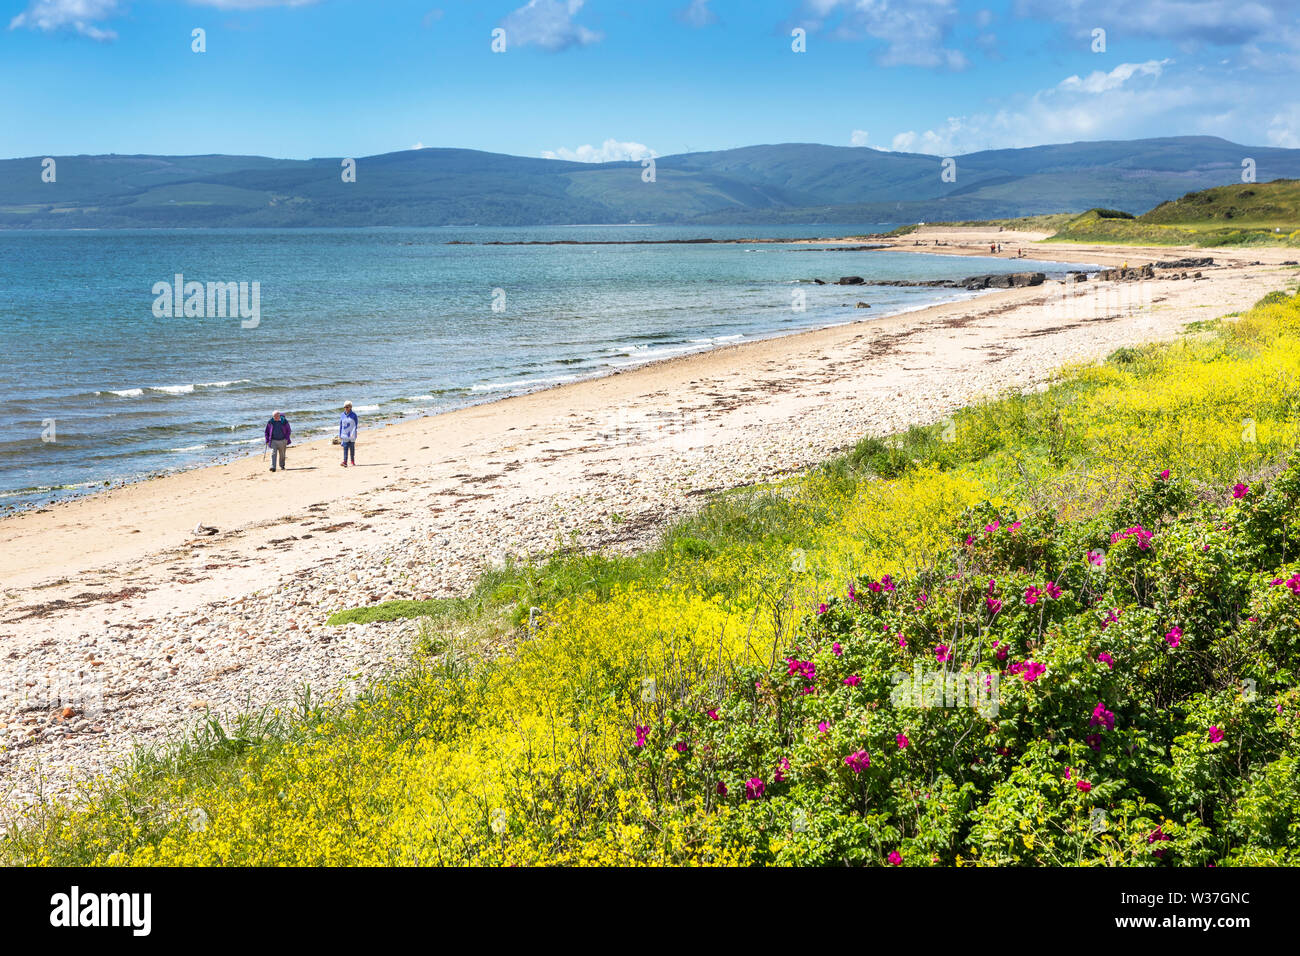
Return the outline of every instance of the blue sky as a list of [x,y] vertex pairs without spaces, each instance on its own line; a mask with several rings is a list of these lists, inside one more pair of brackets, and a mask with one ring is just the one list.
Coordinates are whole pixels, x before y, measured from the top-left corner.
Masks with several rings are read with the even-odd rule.
[[[605,160],[779,142],[816,142],[953,155],[983,149],[1096,139],[1189,134],[1215,134],[1247,145],[1300,146],[1300,26],[1291,0],[699,0],[5,0],[0,3],[0,157],[101,153],[239,153],[293,158],[368,155],[417,146],[457,146],[523,155]],[[206,30],[206,53],[191,52],[191,30]],[[806,53],[792,52],[791,30],[806,30]],[[495,28],[505,29],[506,52],[490,50]],[[1096,29],[1105,30],[1105,49],[1094,51]]]

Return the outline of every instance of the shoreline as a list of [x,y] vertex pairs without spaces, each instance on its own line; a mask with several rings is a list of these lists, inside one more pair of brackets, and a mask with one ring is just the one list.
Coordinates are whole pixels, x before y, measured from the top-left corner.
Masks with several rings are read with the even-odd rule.
[[[323,622],[333,611],[388,600],[461,595],[481,571],[508,556],[542,555],[557,545],[634,551],[715,492],[799,472],[860,439],[930,422],[996,392],[1039,386],[1066,364],[1099,359],[1120,346],[1173,338],[1187,323],[1238,311],[1298,276],[1280,265],[1291,249],[1139,250],[1078,246],[1063,250],[1075,260],[1105,265],[1195,254],[1216,258],[1199,281],[1166,274],[1143,282],[1093,282],[1004,289],[888,316],[721,346],[362,432],[357,468],[341,469],[328,438],[290,446],[288,471],[271,476],[254,456],[151,479],[0,518],[10,543],[0,558],[7,607],[0,615],[0,791],[14,806],[36,800],[38,776],[54,791],[103,769],[137,743],[165,740],[201,717],[289,700],[304,683],[325,694],[405,661],[417,629],[412,621],[330,627]],[[908,251],[989,256],[982,234],[947,230],[903,236]],[[55,706],[55,684],[36,675],[67,666],[100,703],[65,717]],[[195,537],[199,522],[218,532]]]
[[[935,286],[946,288],[952,297],[921,305],[909,306],[863,318],[852,318],[788,330],[779,329],[747,336],[740,342],[711,344],[679,353],[632,364],[625,368],[612,368],[575,376],[572,381],[554,383],[488,397],[424,414],[395,415],[379,418],[364,427],[370,431],[427,419],[562,387],[619,375],[635,370],[704,354],[721,348],[794,336],[849,325],[874,322],[962,301],[969,301],[990,292],[986,290],[961,296],[959,286]],[[234,463],[258,455],[258,451],[229,449],[199,460],[129,477],[81,482],[81,491],[76,484],[37,489],[19,489],[0,493],[0,522],[26,514],[60,508],[107,492],[198,470]],[[448,243],[464,245],[553,245],[698,244],[702,243],[733,244],[770,243],[776,244],[837,243],[847,244],[859,241],[860,236],[841,239],[649,240],[597,242],[580,241]],[[20,503],[6,504],[6,499],[43,492],[66,491],[70,493],[51,498],[38,498]],[[897,251],[939,254],[969,254],[906,247]],[[871,281],[859,286],[844,286],[845,290],[892,284],[882,281]],[[320,438],[309,438],[299,444],[327,440]],[[794,279],[790,283],[802,284],[812,280]],[[1035,257],[1038,262],[1054,261]],[[245,444],[258,445],[255,439]]]
[[[679,354],[650,359],[622,368],[613,368],[576,377],[571,381],[541,385],[518,392],[488,397],[439,411],[365,421],[364,431],[368,433],[406,424],[434,419],[459,412],[523,398],[554,390],[615,377],[644,369],[685,360],[726,348],[790,337],[857,324],[863,324],[926,310],[959,301],[969,301],[989,293],[985,291],[962,298],[908,308],[867,318],[852,319],[788,331],[777,331],[745,338],[742,342],[717,343]],[[97,486],[61,498],[18,505],[0,505],[0,528],[7,519],[60,508],[117,490],[145,483],[239,462],[259,456],[259,451],[227,451],[208,459],[134,477],[84,483]],[[298,440],[292,448],[332,443],[330,438],[317,437]],[[30,489],[18,489],[11,493],[16,496]],[[77,486],[63,486],[52,490],[69,490]],[[248,444],[260,444],[255,439]],[[329,431],[324,427],[317,432]]]
[[[679,354],[650,359],[621,368],[613,368],[574,376],[573,380],[535,386],[516,392],[490,396],[438,411],[380,418],[366,421],[364,428],[369,432],[525,397],[552,390],[617,376],[641,369],[690,358],[735,345],[766,341],[905,315],[958,301],[969,301],[986,291],[962,298],[955,298],[871,316],[789,330],[779,330],[747,337],[740,342],[729,342],[706,345]],[[62,507],[115,490],[191,472],[233,463],[258,456],[260,452],[228,450],[206,459],[132,477],[82,483],[84,491],[73,491],[77,484],[41,489],[17,489],[11,492],[0,492],[0,523],[13,517]],[[3,504],[4,498],[41,490],[73,492],[59,498],[9,505]],[[316,437],[297,441],[298,446],[328,442],[328,438]],[[308,434],[322,433],[331,430],[322,426]],[[258,439],[243,444],[259,445]]]

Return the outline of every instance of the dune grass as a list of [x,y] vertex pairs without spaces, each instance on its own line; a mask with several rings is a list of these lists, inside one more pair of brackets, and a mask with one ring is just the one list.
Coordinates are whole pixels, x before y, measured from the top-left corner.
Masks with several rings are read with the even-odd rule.
[[438,616],[456,605],[447,599],[430,599],[428,600],[395,600],[362,607],[340,610],[330,615],[325,624],[331,626],[342,626],[352,624],[365,624],[379,622],[387,622],[405,619]]

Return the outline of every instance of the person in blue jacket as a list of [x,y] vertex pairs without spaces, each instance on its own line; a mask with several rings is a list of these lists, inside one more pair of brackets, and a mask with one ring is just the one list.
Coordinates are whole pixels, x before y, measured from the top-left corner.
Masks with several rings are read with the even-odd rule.
[[345,402],[339,424],[339,438],[343,451],[342,467],[347,467],[351,456],[351,462],[355,467],[355,445],[358,429],[358,417],[352,409],[352,402]]
[[291,441],[291,428],[287,418],[279,411],[275,411],[267,423],[265,430],[265,440],[271,455],[271,464],[270,471],[274,473],[277,469],[277,459],[282,470],[287,470],[286,459],[286,450]]

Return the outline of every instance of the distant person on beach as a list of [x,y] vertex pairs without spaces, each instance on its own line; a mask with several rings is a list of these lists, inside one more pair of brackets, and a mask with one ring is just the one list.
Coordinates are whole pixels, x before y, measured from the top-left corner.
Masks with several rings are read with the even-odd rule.
[[351,462],[355,467],[355,445],[358,429],[358,418],[353,410],[351,402],[346,402],[340,419],[338,436],[343,450],[343,467],[347,467],[349,459],[351,455]]
[[277,455],[280,468],[287,470],[286,459],[286,450],[291,441],[291,428],[287,418],[283,416],[282,412],[277,410],[268,421],[265,430],[265,438],[267,446],[271,452],[271,472],[277,472]]

